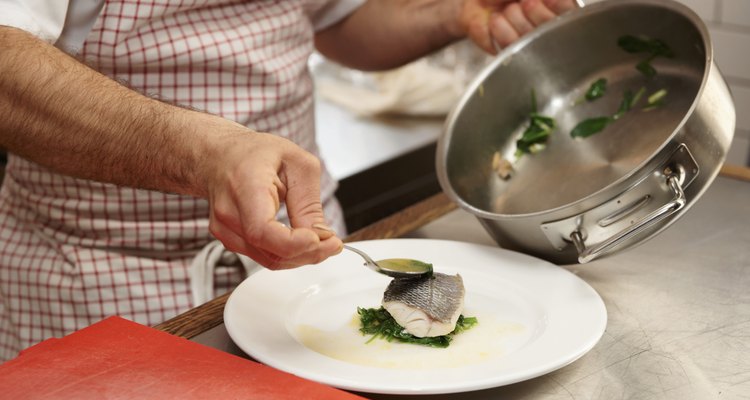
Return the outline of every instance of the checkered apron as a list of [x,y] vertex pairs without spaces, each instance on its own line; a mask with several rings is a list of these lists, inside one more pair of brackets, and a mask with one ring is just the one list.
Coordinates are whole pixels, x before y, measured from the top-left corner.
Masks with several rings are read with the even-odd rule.
[[[198,252],[213,241],[208,229],[208,203],[202,199],[120,187],[58,175],[32,162],[10,155],[0,198],[0,360],[12,358],[20,350],[49,337],[58,337],[115,314],[148,325],[157,324],[192,307],[189,265]],[[328,1],[146,0],[107,1],[80,54],[94,69],[127,82],[138,91],[229,118],[259,131],[278,133],[317,155],[314,134],[312,84],[306,62],[312,50],[313,28],[309,17]],[[320,184],[330,225],[341,227],[341,213],[333,197],[335,182],[325,173]],[[218,268],[212,277],[217,294],[236,285],[244,276],[241,268]]]

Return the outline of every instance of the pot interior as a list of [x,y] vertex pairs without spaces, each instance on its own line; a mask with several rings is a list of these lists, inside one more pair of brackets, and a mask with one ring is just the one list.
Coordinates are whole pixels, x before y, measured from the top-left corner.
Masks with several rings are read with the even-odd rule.
[[[709,41],[690,17],[679,10],[649,2],[611,2],[586,7],[539,30],[506,51],[482,72],[449,118],[442,140],[444,149],[444,177],[457,196],[471,206],[487,212],[504,215],[531,214],[565,206],[591,195],[628,176],[653,157],[678,128],[689,113],[701,87],[708,65]],[[515,161],[516,141],[529,124],[532,90],[535,94],[538,113],[555,118],[556,126],[541,153],[523,155]],[[662,40],[673,51],[674,58],[656,57],[651,63],[657,74],[650,78],[635,68],[638,63],[649,57],[648,53],[629,54],[618,45],[618,39],[626,35]],[[642,87],[644,92],[634,107],[600,132],[587,138],[571,138],[570,131],[580,122],[588,118],[614,115],[620,106],[625,92],[637,93]],[[501,179],[492,168],[492,160],[496,151],[514,164],[510,179]],[[581,100],[592,83],[601,78],[607,79],[607,88],[603,97],[591,102]],[[648,110],[647,98],[659,90],[667,90],[660,106]]]

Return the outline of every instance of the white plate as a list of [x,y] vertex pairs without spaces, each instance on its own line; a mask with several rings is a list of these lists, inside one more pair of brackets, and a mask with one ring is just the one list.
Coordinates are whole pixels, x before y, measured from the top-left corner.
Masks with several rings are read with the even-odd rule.
[[499,248],[452,241],[417,239],[395,239],[351,243],[376,258],[414,258],[433,263],[435,271],[462,275],[466,291],[464,315],[477,317],[480,324],[456,336],[448,348],[441,349],[375,340],[371,342],[357,331],[356,307],[379,307],[384,290],[391,279],[364,268],[358,255],[346,251],[318,265],[284,271],[263,270],[249,277],[234,290],[225,307],[224,319],[229,335],[242,350],[260,362],[305,378],[348,390],[395,394],[431,394],[460,392],[500,386],[536,377],[567,365],[582,356],[598,342],[606,326],[606,310],[602,300],[590,286],[570,272],[545,261]]

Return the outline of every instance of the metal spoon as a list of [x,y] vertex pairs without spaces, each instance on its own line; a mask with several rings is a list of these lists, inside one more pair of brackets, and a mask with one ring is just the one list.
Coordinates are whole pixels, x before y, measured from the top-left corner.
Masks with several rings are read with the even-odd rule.
[[397,258],[398,259],[388,259],[380,260],[376,262],[365,253],[348,245],[344,245],[345,248],[360,255],[365,261],[364,265],[377,272],[396,278],[414,278],[431,275],[433,271],[432,264],[426,263],[418,260]]

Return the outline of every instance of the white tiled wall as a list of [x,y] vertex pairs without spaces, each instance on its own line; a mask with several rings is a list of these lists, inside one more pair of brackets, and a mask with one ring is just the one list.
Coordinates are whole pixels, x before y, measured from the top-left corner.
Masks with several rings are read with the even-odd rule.
[[[721,22],[725,24],[734,24],[746,28],[750,26],[750,1],[746,0],[717,0],[720,18],[718,22]],[[700,0],[709,3],[714,3],[714,1]]]
[[[678,0],[692,9],[704,20],[709,29],[715,53],[716,62],[729,85],[733,95],[737,112],[737,130],[726,163],[750,165],[750,0]],[[586,4],[597,0],[585,0]]]
[[702,17],[709,29],[714,47],[716,62],[730,86],[735,102],[737,114],[737,129],[726,163],[750,165],[750,0],[678,0],[691,8]]

